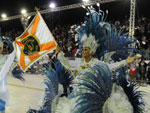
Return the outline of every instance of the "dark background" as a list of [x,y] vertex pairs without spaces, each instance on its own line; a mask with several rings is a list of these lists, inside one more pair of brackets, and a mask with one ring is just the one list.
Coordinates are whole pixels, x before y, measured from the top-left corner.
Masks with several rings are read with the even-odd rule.
[[[12,16],[20,14],[21,9],[23,8],[27,9],[28,12],[33,12],[35,7],[35,6],[39,8],[41,10],[47,9],[50,2],[56,2],[58,7],[61,6],[68,5],[76,3],[82,2],[82,0],[52,0],[54,1],[46,0],[0,0],[0,14],[5,13],[9,16]],[[55,12],[43,15],[44,18],[47,24],[53,25],[60,24],[64,25],[65,24],[72,24],[77,23],[83,21],[85,13],[86,13],[85,9],[81,8],[77,8],[79,9],[74,9],[65,11]],[[113,2],[111,3],[101,4],[101,9],[105,11],[106,10],[108,10],[109,11],[108,20],[116,20],[127,19],[129,18],[130,10],[130,0],[121,0],[119,1]],[[150,17],[150,0],[136,0],[136,19],[143,17]],[[23,28],[19,19],[16,20],[7,21],[3,22],[0,22],[0,26],[2,29],[3,30],[11,29],[15,27],[18,27]]]

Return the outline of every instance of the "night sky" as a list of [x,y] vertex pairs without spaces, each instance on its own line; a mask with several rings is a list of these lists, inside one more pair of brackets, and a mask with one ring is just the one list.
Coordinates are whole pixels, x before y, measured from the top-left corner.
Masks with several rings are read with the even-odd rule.
[[[48,6],[49,4],[52,0],[0,0],[0,14],[4,13],[3,12],[7,13],[8,16],[13,16],[19,14],[20,14],[20,10],[23,8],[27,9],[28,12],[33,12],[35,7],[35,6],[42,10],[45,9],[49,8]],[[45,15],[49,21],[53,21],[53,23],[62,23],[71,24],[75,23],[79,21],[83,21],[85,13],[85,10],[82,8],[78,8],[80,9],[76,9],[52,13],[53,14],[47,14]],[[125,16],[129,17],[130,5],[130,0],[121,0],[119,1],[110,3],[102,4],[101,5],[101,9],[104,10],[109,10],[109,14],[108,19],[114,19],[112,20],[121,19],[125,17]],[[149,17],[150,17],[150,0],[137,0],[136,14],[136,18],[144,16]],[[53,0],[54,1],[57,3],[57,6],[61,6],[68,5],[81,2],[81,0]],[[8,22],[3,22],[2,26],[4,23],[15,24],[15,22],[10,22],[6,21]]]
[[[36,6],[41,9],[47,9],[48,7],[48,5],[52,0],[4,0],[0,0],[0,13],[5,12],[9,15],[14,15],[19,14],[21,9],[24,8],[28,9],[28,12],[34,11],[34,7]],[[120,2],[116,2],[104,4],[103,3],[102,7],[105,6],[104,8],[106,9],[110,9],[110,13],[115,11],[115,12],[119,14],[119,12],[122,13],[126,13],[127,9],[128,11],[129,9],[130,0],[120,0]],[[149,15],[145,13],[149,13],[147,12],[150,11],[150,0],[137,0],[137,6],[138,6],[137,8],[141,16],[143,13],[143,15],[147,16]],[[68,4],[78,3],[82,1],[80,0],[53,0],[54,1],[57,3],[57,6],[70,5]],[[150,13],[149,14],[150,16]]]

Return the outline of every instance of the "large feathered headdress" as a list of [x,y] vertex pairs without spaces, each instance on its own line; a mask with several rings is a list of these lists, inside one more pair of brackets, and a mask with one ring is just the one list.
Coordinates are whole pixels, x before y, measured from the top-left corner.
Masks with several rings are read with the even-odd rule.
[[101,10],[99,8],[99,12],[97,12],[93,7],[90,7],[86,8],[88,12],[87,15],[89,16],[85,17],[85,21],[84,23],[78,31],[79,32],[79,36],[81,44],[83,44],[83,47],[89,47],[90,49],[90,51],[93,55],[98,49],[98,56],[101,56],[103,53],[105,46],[104,48],[103,38],[104,34],[104,30],[102,26],[104,21],[105,21],[106,17],[104,15],[105,13]]
[[[79,32],[79,36],[81,44],[83,44],[83,47],[89,47],[91,52],[91,53],[95,54],[95,51],[99,59],[106,53],[110,52],[115,51],[117,55],[121,53],[122,56],[126,57],[128,51],[132,49],[132,50],[134,49],[130,46],[129,45],[136,42],[136,40],[132,38],[128,38],[128,33],[123,34],[123,30],[122,29],[118,32],[115,26],[110,24],[107,22],[104,21],[106,20],[108,13],[108,11],[106,11],[106,16],[104,12],[105,11],[100,10],[100,7],[98,11],[96,11],[93,7],[90,7],[86,8],[88,12],[88,17],[85,17],[85,21],[83,25],[82,25],[78,31]],[[124,53],[126,54],[123,54]]]

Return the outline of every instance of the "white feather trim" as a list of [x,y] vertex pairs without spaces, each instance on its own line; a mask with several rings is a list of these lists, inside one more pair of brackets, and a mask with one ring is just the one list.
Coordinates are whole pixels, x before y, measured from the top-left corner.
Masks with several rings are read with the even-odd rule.
[[133,113],[133,108],[131,104],[128,99],[128,98],[124,92],[121,86],[117,86],[114,82],[112,92],[110,97],[108,98],[103,107],[103,113]]
[[75,104],[76,99],[70,99],[64,96],[65,97],[61,97],[57,96],[53,101],[52,106],[52,113],[73,113],[71,112],[74,107],[74,102]]

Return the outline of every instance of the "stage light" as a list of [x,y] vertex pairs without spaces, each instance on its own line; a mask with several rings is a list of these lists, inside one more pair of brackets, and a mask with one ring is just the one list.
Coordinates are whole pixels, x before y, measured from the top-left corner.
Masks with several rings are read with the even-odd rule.
[[97,3],[98,8],[100,5],[100,3]]
[[83,2],[87,3],[88,2],[90,1],[88,0],[83,0]]
[[7,18],[7,16],[4,12],[1,16],[3,18]]
[[21,12],[22,14],[26,14],[28,12],[24,9],[22,9]]
[[90,13],[86,13],[87,17],[89,14]]
[[106,14],[108,14],[108,12],[110,11],[106,10]]
[[146,42],[144,41],[141,42],[143,43],[141,44],[146,45]]
[[82,7],[82,8],[86,8],[83,4]]
[[51,8],[55,8],[56,6],[56,4],[54,3],[50,3],[49,7]]

